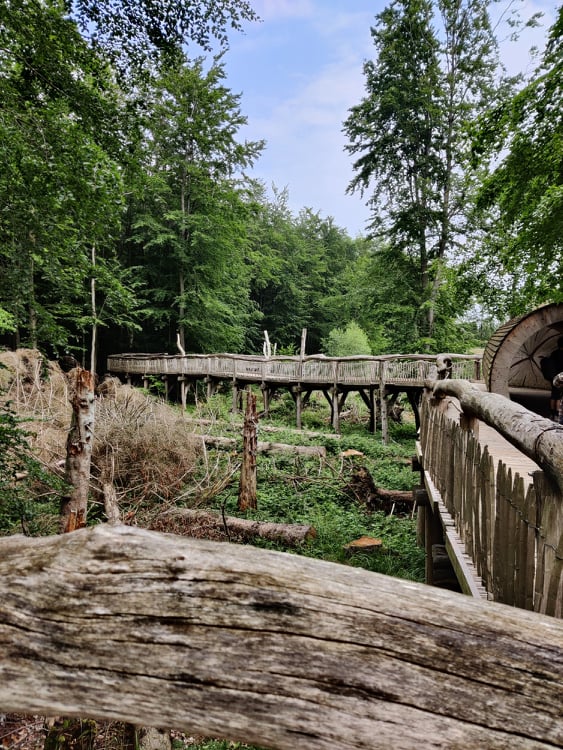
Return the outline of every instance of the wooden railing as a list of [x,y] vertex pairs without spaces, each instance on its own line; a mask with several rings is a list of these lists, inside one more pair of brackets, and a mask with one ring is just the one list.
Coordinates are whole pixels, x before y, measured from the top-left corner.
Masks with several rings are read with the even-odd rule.
[[[277,356],[269,358],[249,355],[216,354],[200,355],[131,354],[116,354],[108,357],[107,371],[132,376],[169,375],[241,380],[241,381],[341,385],[378,386],[382,383],[422,385],[435,367],[436,355],[388,355],[377,357],[364,356],[337,358],[315,355],[302,358]],[[452,377],[477,381],[480,377],[480,356],[449,354],[452,361]]]
[[424,398],[421,410],[421,442],[424,466],[455,523],[456,530],[491,598],[507,604],[558,617],[563,613],[563,495],[556,482],[541,471],[534,472],[527,488],[522,476],[513,473],[502,461],[495,463],[486,446],[482,446],[472,432],[440,411],[439,404]]

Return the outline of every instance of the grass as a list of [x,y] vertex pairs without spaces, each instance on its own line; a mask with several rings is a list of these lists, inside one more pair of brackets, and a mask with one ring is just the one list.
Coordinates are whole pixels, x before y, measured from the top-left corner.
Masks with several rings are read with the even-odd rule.
[[[257,461],[258,510],[245,514],[254,519],[290,523],[311,524],[316,528],[317,536],[298,549],[285,551],[367,569],[376,572],[417,581],[424,581],[424,551],[416,545],[416,521],[412,518],[367,511],[351,498],[346,488],[356,469],[361,465],[368,469],[376,485],[385,489],[410,490],[415,482],[411,467],[416,430],[407,413],[404,424],[390,423],[390,443],[384,446],[380,434],[372,435],[367,432],[367,414],[360,399],[351,400],[350,418],[343,421],[341,437],[335,436],[328,422],[326,405],[314,401],[303,412],[303,430],[322,432],[322,436],[306,436],[291,427],[294,417],[294,407],[291,399],[283,396],[274,402],[269,420],[260,420],[258,439],[269,439],[290,444],[323,445],[327,452],[326,459],[306,459],[289,455],[271,457],[259,455]],[[187,745],[176,739],[175,750],[261,750],[240,743],[223,740],[208,739]],[[220,431],[220,425],[231,424],[230,402],[215,395],[210,403],[203,406],[200,414],[214,417],[217,423],[210,428]],[[345,544],[362,535],[374,536],[382,540],[382,549],[374,554],[357,554],[347,558],[344,548]],[[236,515],[238,483],[234,482],[214,498],[213,506],[224,511],[229,515]],[[283,550],[282,546],[263,540],[256,540],[255,546]],[[364,455],[351,459],[339,455],[351,447]],[[260,430],[266,424],[281,430],[273,435]]]
[[[313,525],[317,536],[297,549],[288,549],[264,540],[256,540],[256,545],[366,569],[421,582],[424,574],[424,552],[416,544],[415,521],[410,517],[369,511],[352,495],[349,486],[359,467],[367,470],[378,488],[410,491],[415,481],[410,464],[414,449],[415,427],[407,412],[404,424],[390,423],[390,442],[385,446],[380,436],[367,433],[368,413],[361,399],[350,395],[340,435],[335,435],[330,424],[328,407],[322,398],[313,398],[303,411],[303,431],[296,431],[294,403],[286,393],[273,401],[269,419],[260,419],[258,439],[293,444],[325,446],[326,457],[314,458],[285,454],[257,456],[258,509],[246,515],[259,520]],[[179,502],[187,506],[205,505],[237,516],[238,466],[240,459],[242,415],[231,415],[231,393],[219,394],[190,408],[187,418],[178,409],[125,386],[113,400],[101,401],[97,409],[96,428],[97,439],[93,459],[93,486],[109,477],[117,491],[122,515],[142,526],[166,507]],[[17,378],[10,397],[19,417],[34,420],[26,445],[48,468],[62,459],[69,417],[68,396],[64,378],[54,372],[44,384],[22,389]],[[16,508],[15,517],[3,519],[0,501],[0,534],[18,532],[25,513],[31,533],[48,533],[50,519],[56,520],[59,489],[42,496],[32,483],[31,473],[24,509]],[[218,739],[195,740],[173,732],[174,750],[252,750],[249,745]],[[383,540],[377,553],[346,556],[344,545],[365,534]],[[237,451],[204,450],[198,431],[237,438]],[[101,500],[93,495],[90,523],[103,521]],[[362,455],[342,456],[349,448]],[[201,426],[196,420],[207,420]]]

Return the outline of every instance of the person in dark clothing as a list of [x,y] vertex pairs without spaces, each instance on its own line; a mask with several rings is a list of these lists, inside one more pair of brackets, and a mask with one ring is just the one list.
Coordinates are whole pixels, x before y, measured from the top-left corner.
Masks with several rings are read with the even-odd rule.
[[549,356],[548,360],[551,377],[550,412],[551,418],[556,422],[559,418],[559,410],[562,393],[562,388],[555,385],[554,380],[559,373],[563,372],[563,336],[558,338],[557,347]]
[[[556,389],[563,389],[563,371],[553,378],[553,387]],[[561,398],[559,402],[559,407],[558,418],[554,420],[563,426],[563,401]]]

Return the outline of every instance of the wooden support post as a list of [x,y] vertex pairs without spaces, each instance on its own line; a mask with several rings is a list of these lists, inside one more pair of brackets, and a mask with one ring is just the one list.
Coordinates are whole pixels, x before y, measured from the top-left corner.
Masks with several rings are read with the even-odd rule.
[[426,510],[425,519],[425,550],[426,554],[425,577],[425,582],[430,585],[434,584],[433,559],[433,545],[443,545],[444,541],[443,532],[438,509],[435,503],[429,498],[425,506]]
[[387,395],[385,387],[382,387],[380,391],[380,400],[381,422],[382,437],[384,444],[388,444],[389,439],[388,426]]
[[368,404],[370,418],[369,419],[369,431],[373,434],[375,434],[377,427],[377,406],[375,394],[375,387],[370,385],[369,392],[369,406]]
[[166,401],[168,401],[169,397],[169,388],[170,388],[168,375],[164,374],[166,375],[162,375],[162,380],[164,384],[164,396]]
[[417,543],[420,547],[425,546],[426,534],[426,525],[428,498],[428,494],[423,486],[418,486],[413,488],[414,504],[417,514]]
[[232,384],[232,402],[231,413],[236,414],[238,410],[239,393],[237,379],[233,379]]
[[181,375],[178,378],[180,389],[180,395],[182,411],[186,411],[187,397],[187,388],[185,376]]
[[[146,390],[148,390],[149,386],[149,382],[148,377],[144,376],[143,377],[143,388]],[[129,379],[128,380],[128,384],[130,384]]]
[[297,429],[302,430],[302,390],[300,385],[296,385],[292,390],[292,394],[294,398],[296,406],[296,425]]
[[248,387],[243,432],[243,451],[241,468],[237,509],[242,512],[257,508],[257,424],[256,397]]
[[212,377],[206,376],[205,380],[206,386],[207,399],[209,399],[214,395],[216,391],[216,386],[215,381]]
[[340,432],[340,415],[339,408],[338,389],[335,384],[330,390],[331,396],[331,423],[334,430],[338,433]]
[[265,417],[269,417],[270,405],[270,390],[268,386],[265,382],[261,382],[261,388],[263,403],[263,412]]

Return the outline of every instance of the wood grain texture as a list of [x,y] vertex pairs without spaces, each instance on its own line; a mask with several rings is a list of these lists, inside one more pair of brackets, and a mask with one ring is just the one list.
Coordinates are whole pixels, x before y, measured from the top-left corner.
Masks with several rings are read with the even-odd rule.
[[265,550],[188,539],[129,527],[104,525],[53,538],[8,537],[0,540],[0,706],[4,711],[100,717],[238,739],[281,750],[383,748],[542,748],[563,746],[563,623],[559,620],[348,567]]

